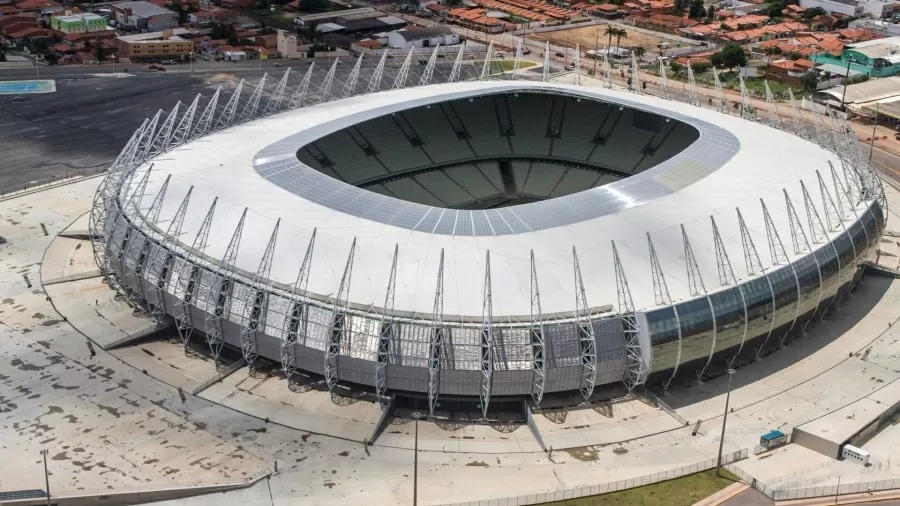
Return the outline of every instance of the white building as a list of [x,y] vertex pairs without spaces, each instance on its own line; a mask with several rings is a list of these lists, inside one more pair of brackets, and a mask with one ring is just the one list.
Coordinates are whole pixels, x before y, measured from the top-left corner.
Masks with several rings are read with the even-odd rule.
[[448,26],[440,25],[438,26],[406,29],[393,31],[388,34],[388,44],[391,48],[402,49],[433,47],[438,45],[447,46],[459,44],[459,36]]
[[892,15],[894,3],[892,0],[799,0],[799,5],[806,9],[808,8],[821,7],[829,13],[836,13],[847,16],[854,17],[865,17],[880,18]]

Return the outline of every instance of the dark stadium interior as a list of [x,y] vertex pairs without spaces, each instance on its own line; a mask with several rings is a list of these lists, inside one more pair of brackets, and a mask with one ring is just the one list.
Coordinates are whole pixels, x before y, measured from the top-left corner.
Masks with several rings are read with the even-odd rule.
[[557,93],[513,92],[455,100],[413,108],[372,119],[327,135],[301,148],[297,157],[305,164],[338,180],[384,195],[422,204],[455,209],[487,209],[528,203],[568,195],[617,181],[646,170],[679,153],[700,136],[696,129],[684,123],[655,114],[594,100]]

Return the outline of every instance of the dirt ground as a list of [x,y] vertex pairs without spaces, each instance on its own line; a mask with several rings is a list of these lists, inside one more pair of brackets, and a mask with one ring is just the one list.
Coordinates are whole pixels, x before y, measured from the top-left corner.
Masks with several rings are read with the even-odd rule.
[[[583,52],[594,48],[596,43],[598,49],[606,48],[609,40],[604,31],[607,25],[599,25],[595,26],[588,26],[557,31],[528,34],[529,39],[552,42],[551,44],[573,48],[579,43]],[[620,48],[631,48],[637,46],[641,46],[648,50],[656,50],[658,43],[663,42],[671,42],[666,39],[660,37],[649,35],[625,28],[627,35],[620,40]],[[615,47],[616,41],[614,37],[612,43]],[[599,31],[599,40],[597,36]]]

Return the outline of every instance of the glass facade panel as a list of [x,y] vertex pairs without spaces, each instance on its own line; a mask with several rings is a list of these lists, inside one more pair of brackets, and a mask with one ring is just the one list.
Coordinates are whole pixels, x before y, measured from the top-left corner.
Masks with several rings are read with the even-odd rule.
[[773,304],[772,303],[772,291],[767,276],[762,276],[745,283],[743,287],[747,306],[748,320],[747,334],[745,342],[761,336],[768,336],[771,328]]
[[821,303],[826,301],[835,295],[839,284],[839,276],[840,272],[838,258],[835,252],[835,248],[831,244],[827,244],[815,252],[816,258],[818,259],[823,279],[822,284]]
[[686,302],[677,305],[682,332],[682,347],[681,364],[700,359],[706,360],[710,355],[715,335],[714,323],[709,302],[705,296]]
[[839,284],[843,285],[848,282],[852,278],[855,267],[854,246],[849,234],[849,230],[836,237],[834,244],[837,250],[840,263],[840,280]]
[[740,345],[743,338],[745,317],[744,304],[739,287],[732,288],[713,294],[709,296],[715,311],[717,328],[716,341],[716,352],[722,351]]
[[794,265],[799,283],[800,288],[799,311],[798,315],[802,316],[815,310],[818,301],[819,291],[819,269],[815,258],[812,254],[808,254],[794,262]]
[[796,281],[791,266],[785,266],[768,274],[775,292],[775,328],[778,328],[786,324],[789,325],[795,320],[797,305],[797,290]]
[[665,307],[645,313],[648,324],[647,330],[653,350],[651,372],[661,371],[674,368],[677,364],[679,345],[679,328],[673,307]]

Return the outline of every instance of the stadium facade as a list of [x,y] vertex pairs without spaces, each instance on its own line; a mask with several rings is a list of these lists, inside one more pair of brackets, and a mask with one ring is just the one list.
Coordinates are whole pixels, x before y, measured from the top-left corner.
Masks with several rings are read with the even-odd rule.
[[663,98],[608,89],[528,81],[477,81],[410,87],[300,105],[309,88],[251,95],[246,104],[236,99],[181,108],[146,121],[114,164],[97,194],[90,224],[98,263],[135,304],[145,307],[160,321],[174,321],[183,339],[204,339],[217,359],[224,347],[240,351],[250,365],[262,360],[278,363],[287,376],[323,378],[330,391],[349,385],[371,389],[385,406],[400,399],[440,417],[452,402],[468,403],[488,418],[508,402],[546,405],[577,397],[602,399],[601,386],[668,384],[675,378],[704,378],[744,360],[759,358],[835,310],[860,277],[883,233],[886,213],[882,187],[845,123],[832,117],[784,130],[779,116],[760,122]]

